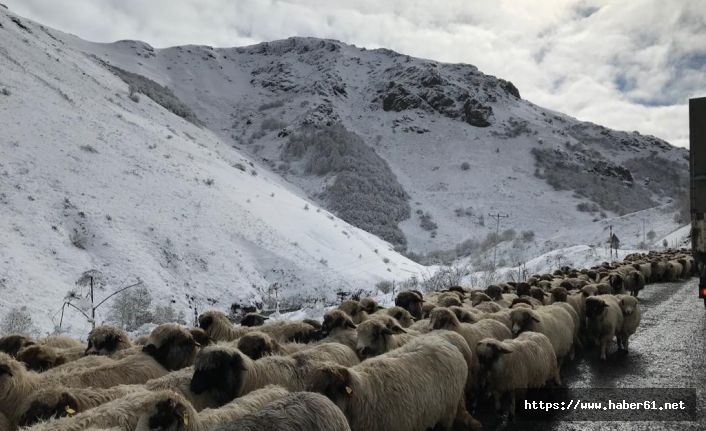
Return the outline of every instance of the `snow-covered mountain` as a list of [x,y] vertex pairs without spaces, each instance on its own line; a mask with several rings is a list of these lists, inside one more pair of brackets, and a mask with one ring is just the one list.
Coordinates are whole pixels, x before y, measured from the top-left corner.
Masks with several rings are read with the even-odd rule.
[[[431,271],[394,250],[428,263],[432,259],[470,263],[478,270],[491,259],[496,223],[488,214],[506,213],[500,224],[499,263],[511,266],[557,249],[605,242],[610,225],[626,246],[655,242],[679,228],[675,204],[686,192],[687,152],[651,136],[614,131],[533,105],[509,82],[484,74],[471,65],[442,63],[410,57],[384,49],[368,50],[328,39],[296,38],[225,50],[196,45],[157,50],[140,41],[97,44],[42,26],[0,7],[0,316],[12,307],[27,306],[42,330],[51,330],[63,298],[85,270],[101,270],[108,282],[100,297],[139,278],[153,291],[154,303],[172,303],[183,312],[255,302],[277,295],[296,303],[332,300],[338,291],[372,290],[380,280],[401,280]],[[86,324],[79,315],[70,319],[75,334],[85,333]]]
[[[99,299],[139,278],[151,290],[154,304],[172,304],[187,314],[213,306],[227,309],[232,302],[247,304],[273,294],[268,288],[278,283],[280,301],[294,295],[297,301],[334,301],[338,290],[374,289],[375,282],[392,278],[403,279],[421,271],[421,266],[393,251],[390,244],[345,222],[300,195],[296,188],[207,129],[188,122],[143,95],[129,97],[128,85],[106,67],[72,46],[74,38],[19,17],[0,7],[0,248],[0,317],[13,307],[27,306],[37,327],[48,332],[57,322],[64,297],[85,270],[101,270],[108,284],[95,294]],[[70,308],[65,313],[74,333],[86,335],[87,322]],[[106,309],[99,310],[99,320],[106,317]]]
[[325,207],[350,222],[384,238],[408,252],[457,251],[438,255],[454,256],[482,246],[496,227],[489,214],[508,213],[501,226],[533,240],[519,242],[528,255],[574,244],[604,241],[611,223],[628,244],[636,246],[645,239],[642,225],[619,217],[641,210],[650,222],[644,227],[658,238],[675,229],[673,201],[686,195],[688,153],[652,136],[615,131],[542,108],[520,98],[520,91],[510,82],[483,74],[471,65],[441,63],[402,55],[386,49],[367,50],[332,40],[294,38],[239,48],[216,49],[202,45],[155,49],[137,40],[98,45],[73,38],[71,44],[109,63],[144,76],[172,89],[223,142],[263,163]]

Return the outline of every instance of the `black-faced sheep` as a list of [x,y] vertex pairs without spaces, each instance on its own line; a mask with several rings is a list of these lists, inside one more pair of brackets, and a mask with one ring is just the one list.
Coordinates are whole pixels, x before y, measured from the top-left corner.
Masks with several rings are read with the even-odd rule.
[[400,348],[370,359],[350,368],[332,364],[321,365],[313,372],[310,389],[325,395],[335,403],[345,415],[352,431],[424,431],[431,428],[450,430],[456,419],[467,413],[464,404],[465,381],[468,372],[466,361],[458,349],[444,338],[430,336],[416,338]]
[[636,332],[636,331],[641,319],[641,312],[637,298],[635,297],[624,295],[618,295],[617,297],[623,316],[623,323],[619,330],[616,333],[618,348],[627,352],[629,343],[629,337]]
[[119,351],[131,348],[132,345],[126,332],[120,328],[112,326],[98,326],[91,330],[87,340],[88,344],[85,353],[88,355],[99,355],[110,356]]
[[258,411],[244,416],[229,423],[212,429],[215,431],[269,431],[273,430],[284,431],[350,431],[347,419],[338,407],[327,398],[320,394],[308,392],[294,392],[286,395],[266,405]]
[[37,424],[25,430],[32,431],[82,431],[90,429],[111,429],[134,430],[137,425],[139,418],[150,410],[157,400],[163,399],[165,395],[172,391],[161,391],[155,392],[143,390],[131,393],[122,397],[72,416]]
[[513,323],[512,332],[515,336],[527,331],[538,332],[548,336],[560,365],[565,356],[573,357],[573,345],[578,329],[578,318],[574,312],[573,316],[569,310],[574,311],[567,303],[557,303],[532,310],[528,309],[513,309],[511,312],[511,319]]
[[13,357],[16,357],[17,353],[23,348],[27,346],[36,344],[36,342],[28,336],[19,334],[12,334],[7,336],[0,338],[0,352],[3,352]]
[[376,356],[398,347],[409,341],[413,336],[409,334],[393,319],[389,316],[386,316],[392,320],[392,324],[388,325],[383,321],[375,319],[370,319],[362,323],[357,326],[357,341],[356,352],[361,360]]
[[256,360],[264,356],[275,355],[287,355],[304,349],[310,346],[305,344],[293,343],[283,343],[281,344],[265,333],[257,331],[253,331],[238,339],[237,344],[238,349],[252,359]]
[[320,331],[322,338],[321,342],[337,342],[346,345],[352,349],[356,349],[357,340],[356,326],[349,315],[341,310],[330,310],[324,315],[322,327]]
[[631,295],[637,297],[640,290],[644,289],[646,283],[645,279],[643,275],[640,271],[634,270],[628,273],[625,277],[624,282],[625,287]]
[[378,304],[373,298],[365,297],[367,298],[363,298],[359,301],[361,305],[366,313],[371,314],[375,313],[384,308]]
[[416,319],[422,319],[423,317],[422,305],[424,301],[422,294],[416,291],[404,291],[399,293],[395,299],[395,305],[403,308],[410,312],[411,315]]
[[608,346],[621,329],[623,324],[624,317],[617,298],[611,295],[600,295],[587,298],[586,303],[587,335],[593,339],[600,347],[600,356],[605,361],[607,352]]
[[22,404],[19,409],[18,426],[25,427],[40,422],[73,415],[90,409],[133,393],[147,390],[138,385],[120,385],[112,388],[69,388],[61,386],[49,386],[32,393]]
[[349,299],[342,302],[338,307],[338,309],[343,311],[349,315],[355,324],[358,324],[366,320],[367,320],[368,314],[363,307],[358,301]]
[[408,328],[414,324],[414,319],[409,311],[403,308],[398,306],[388,308],[379,310],[376,314],[385,314],[390,316],[397,320],[400,326],[404,328]]
[[213,408],[197,411],[189,402],[178,394],[165,391],[161,392],[162,396],[154,399],[146,411],[138,420],[135,431],[148,431],[152,430],[169,431],[211,431],[220,425],[228,424],[245,416],[259,411],[269,403],[287,395],[288,391],[282,387],[274,386],[266,386],[228,403],[218,408]]
[[503,395],[509,394],[509,414],[514,416],[515,406],[515,391],[521,391],[526,389],[543,387],[549,381],[553,381],[558,385],[560,381],[558,362],[550,341],[545,335],[535,332],[523,332],[515,339],[500,341],[493,339],[484,339],[479,342],[477,348],[481,379],[485,382],[486,390],[493,396],[496,410],[502,410],[501,401]]
[[205,348],[198,354],[190,387],[194,394],[208,394],[221,405],[250,392],[271,384],[279,385],[293,391],[304,389],[311,366],[318,362],[330,361],[350,366],[359,362],[355,352],[348,347],[337,343],[327,343],[313,346],[306,350],[287,356],[267,356],[254,361],[235,348],[216,345]]
[[18,361],[23,362],[26,366],[28,370],[39,372],[45,371],[66,363],[66,362],[71,361],[61,354],[57,349],[50,346],[37,344],[33,344],[25,347],[18,351],[16,356]]
[[268,317],[262,315],[257,313],[247,313],[240,322],[241,326],[249,327],[253,327],[260,326],[264,325],[266,320],[268,320]]

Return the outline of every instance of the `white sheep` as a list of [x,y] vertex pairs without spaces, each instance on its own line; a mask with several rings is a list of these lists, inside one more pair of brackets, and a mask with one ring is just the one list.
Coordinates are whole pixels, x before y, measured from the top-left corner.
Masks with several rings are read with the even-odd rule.
[[532,331],[542,333],[548,337],[553,347],[560,365],[565,356],[573,357],[573,345],[578,329],[578,318],[575,311],[572,316],[573,309],[567,303],[556,303],[532,310],[528,309],[513,309],[511,312],[511,319],[513,323],[512,332],[515,336],[526,331]]
[[616,333],[618,348],[628,352],[629,337],[636,332],[636,331],[641,319],[641,310],[637,299],[638,298],[626,295],[618,295],[617,297],[623,316],[623,323],[620,328]]
[[310,389],[325,395],[335,403],[346,415],[352,431],[424,431],[431,428],[450,430],[456,419],[467,414],[464,403],[464,390],[468,369],[464,358],[457,348],[447,340],[429,335],[416,338],[400,348],[362,362],[354,367],[348,367],[332,364],[321,365],[313,373]]
[[502,407],[500,403],[503,395],[509,394],[509,414],[514,416],[515,408],[515,391],[521,391],[531,388],[542,388],[549,380],[560,385],[559,367],[557,359],[550,341],[544,334],[529,331],[522,333],[515,339],[501,341],[494,339],[484,339],[479,342],[477,348],[481,377],[485,383],[487,391],[491,394],[494,400],[496,410],[500,411]]

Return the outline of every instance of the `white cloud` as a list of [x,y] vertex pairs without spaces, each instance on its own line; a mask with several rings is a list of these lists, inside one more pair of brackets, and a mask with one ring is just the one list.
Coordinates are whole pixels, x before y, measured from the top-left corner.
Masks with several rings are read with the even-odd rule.
[[599,0],[442,0],[431,2],[424,0],[236,0],[101,0],[5,0],[19,14],[90,40],[107,42],[122,39],[140,39],[158,47],[186,44],[203,44],[223,47],[236,46],[295,36],[310,36],[332,38],[367,47],[386,47],[403,53],[443,61],[475,64],[481,71],[513,81],[528,100],[555,110],[614,128],[656,135],[680,146],[688,146],[687,101],[689,97],[706,95],[706,11],[701,0],[641,0],[621,1]]

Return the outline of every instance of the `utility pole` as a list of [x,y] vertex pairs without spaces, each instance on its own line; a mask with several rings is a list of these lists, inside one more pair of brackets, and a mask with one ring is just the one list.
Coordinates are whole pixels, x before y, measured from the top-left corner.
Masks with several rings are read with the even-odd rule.
[[495,214],[489,214],[490,217],[496,220],[496,232],[494,248],[493,270],[496,270],[497,247],[499,240],[499,232],[500,220],[504,218],[509,218],[509,214],[503,214],[499,213]]
[[609,247],[610,259],[612,262],[613,254],[613,235],[612,230],[613,226],[611,224],[609,227],[609,242],[608,240]]

